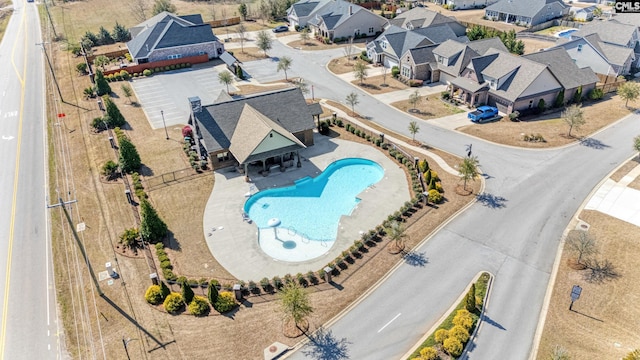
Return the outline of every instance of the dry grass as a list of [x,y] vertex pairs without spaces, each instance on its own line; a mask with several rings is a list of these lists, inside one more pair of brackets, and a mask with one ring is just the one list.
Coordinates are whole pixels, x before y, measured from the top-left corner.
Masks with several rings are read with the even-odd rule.
[[[586,122],[580,129],[572,129],[572,137],[567,136],[568,126],[561,117],[561,111],[554,112],[529,121],[513,122],[506,117],[498,122],[483,124],[474,124],[466,125],[457,129],[465,133],[498,143],[515,146],[533,148],[544,148],[562,146],[584,138],[624,117],[632,111],[624,106],[624,102],[618,95],[608,96],[598,102],[587,102],[583,103],[584,118]],[[541,134],[547,142],[527,142],[522,139],[522,134]]]
[[232,51],[234,56],[241,62],[245,62],[258,60],[262,60],[268,58],[268,54],[266,57],[263,51],[256,47],[249,47],[245,46],[243,50],[239,49],[233,49]]
[[[584,211],[579,215],[581,219],[590,225],[589,233],[597,239],[599,250],[599,258],[608,259],[612,262],[620,275],[617,279],[598,284],[589,283],[583,280],[583,273],[590,270],[573,270],[567,265],[567,261],[574,257],[565,246],[554,287],[537,358],[541,360],[548,359],[552,349],[556,344],[568,349],[572,359],[580,360],[603,359],[617,360],[638,346],[640,330],[640,307],[637,306],[640,292],[640,261],[637,255],[640,251],[640,244],[637,240],[640,235],[640,229],[636,226],[595,211]],[[572,312],[568,310],[572,286],[578,284],[583,290],[580,299],[575,302]]]
[[444,102],[439,99],[437,93],[430,98],[428,97],[421,97],[421,98],[414,108],[409,102],[409,100],[404,100],[392,103],[391,105],[402,111],[409,113],[424,120],[427,120],[451,115],[465,111]]
[[[349,44],[346,42],[325,44],[312,37],[310,39],[305,41],[301,40],[295,40],[286,44],[289,46],[298,49],[307,51],[314,50],[320,50],[333,49],[338,48],[345,47]],[[359,55],[360,51],[359,47],[364,47],[367,40],[371,41],[372,39],[363,38],[365,39],[357,39],[352,42],[354,47],[352,56]],[[291,33],[287,34],[291,36]]]
[[246,85],[239,85],[236,87],[240,90],[231,95],[246,95],[265,92],[278,90],[292,87],[293,85],[285,83],[280,83],[282,84],[277,84],[268,86]]
[[502,31],[507,31],[514,30],[518,33],[526,28],[520,27],[499,21],[485,20],[481,18],[484,16],[484,10],[480,9],[453,11],[444,9],[443,7],[429,2],[425,2],[424,5],[431,10],[442,14],[443,15],[453,17],[460,21],[475,24],[492,27]]
[[361,62],[368,66],[368,64],[359,58],[355,60],[351,59],[347,59],[347,57],[341,57],[333,59],[329,62],[328,67],[329,71],[335,74],[342,74],[354,71],[354,66],[356,62]]
[[526,38],[523,38],[518,40],[522,40],[525,46],[524,49],[524,54],[529,54],[539,52],[540,50],[548,48],[555,45],[555,43],[551,41],[547,41],[535,39]]
[[359,87],[363,90],[372,95],[386,93],[401,90],[408,88],[408,86],[392,77],[388,71],[385,79],[383,81],[383,76],[381,75],[369,77],[361,84],[359,80],[355,80],[350,83],[360,86]]

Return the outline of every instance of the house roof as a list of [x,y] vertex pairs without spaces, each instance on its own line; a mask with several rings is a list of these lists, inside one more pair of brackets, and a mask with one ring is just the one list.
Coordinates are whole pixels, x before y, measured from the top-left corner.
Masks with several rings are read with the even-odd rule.
[[474,72],[479,83],[484,83],[484,78],[481,72],[488,66],[497,58],[498,54],[491,54],[489,55],[476,57],[471,59],[470,63],[467,66],[467,68]]
[[436,43],[441,43],[447,40],[457,40],[461,42],[466,42],[469,40],[466,36],[466,28],[458,23],[443,23],[445,24],[430,25],[432,26],[418,28],[411,30],[428,38],[431,42]]
[[315,103],[308,104],[308,108],[311,114],[312,115],[314,116],[319,115],[323,113],[323,110],[320,104],[321,103],[317,103],[313,102]]
[[[278,153],[304,148],[307,148],[304,144],[288,131],[284,127],[258,111],[249,104],[244,103],[237,124],[236,129],[233,133],[229,149],[239,163],[243,163],[265,158],[271,156],[271,152],[274,150]],[[277,148],[268,145],[262,146],[269,139],[273,137],[274,133],[280,136],[280,142],[288,145],[279,144]]]
[[452,84],[462,88],[473,93],[483,90],[488,90],[489,86],[486,82],[482,81],[481,82],[477,82],[471,79],[464,77],[458,77],[451,80]]
[[385,40],[389,45],[384,48],[384,52],[392,54],[399,57],[407,51],[412,48],[420,46],[433,44],[433,42],[429,41],[427,37],[416,32],[400,28],[392,25],[373,42],[378,43]]
[[619,21],[593,21],[582,26],[578,31],[571,34],[572,37],[584,37],[595,33],[599,35],[601,41],[626,47],[633,38],[633,34],[638,28],[638,22],[635,26],[618,22]]
[[[315,17],[309,20],[310,24],[317,26],[321,23],[324,23],[326,28],[329,30],[335,29],[350,18],[354,14],[360,11],[368,11],[368,10],[356,4],[341,0],[332,0],[325,6],[323,6]],[[382,20],[386,20],[382,17],[372,13],[370,14],[378,17]]]
[[[133,58],[142,58],[146,57],[156,49],[173,47],[212,42],[218,40],[213,33],[209,24],[203,24],[200,15],[190,15],[183,18],[167,12],[163,12],[157,15],[133,28],[131,41],[127,42],[127,46]],[[200,23],[195,23],[185,19],[186,18],[195,21],[200,20]]]
[[287,89],[241,97],[225,101],[216,102],[212,104],[203,106],[203,111],[195,115],[201,124],[200,128],[202,133],[204,142],[209,152],[230,148],[232,139],[245,105],[247,104],[291,133],[295,133],[315,128],[315,124],[310,109],[307,105],[300,88],[289,88]]
[[556,42],[558,46],[566,49],[569,43],[585,42],[600,54],[609,64],[621,66],[633,55],[634,50],[623,46],[608,44],[602,41],[597,33],[593,33],[583,37],[572,36],[572,40],[560,39]]
[[465,44],[472,49],[480,55],[483,55],[491,48],[503,51],[508,53],[508,50],[501,40],[497,37],[492,37],[494,38],[490,38],[475,40]]
[[534,16],[548,8],[547,6],[553,5],[565,8],[569,7],[561,1],[555,0],[501,0],[485,8],[486,11],[494,11],[533,18]]
[[448,23],[452,22],[457,23],[456,19],[452,17],[448,17],[424,7],[416,7],[408,11],[403,12],[388,22],[393,25],[400,27],[406,28],[409,23],[414,28],[426,27],[434,25]]
[[413,48],[408,51],[410,54],[413,60],[416,65],[422,64],[429,63],[435,64],[436,62],[435,58],[433,54],[433,49],[439,45],[434,44]]
[[[437,63],[440,70],[453,75],[458,76],[473,59],[483,55],[490,50],[497,50],[502,51],[506,50],[503,43],[497,44],[494,39],[488,39],[484,40],[478,40],[466,43],[462,43],[452,40],[445,41],[433,50],[433,54],[441,56],[449,60],[448,64]],[[495,43],[497,45],[497,49],[488,46]]]
[[297,17],[303,17],[311,15],[313,11],[320,8],[331,0],[302,0],[293,4],[288,12],[289,14],[292,8],[295,13]]
[[544,65],[547,65],[551,72],[565,89],[572,89],[584,85],[597,83],[599,79],[592,70],[588,67],[581,69],[575,64],[565,49],[561,47],[524,55],[523,57],[537,62]]
[[224,51],[220,56],[219,58],[228,66],[230,67],[236,64],[238,61],[233,55],[226,51]]
[[[491,92],[505,99],[512,101],[516,101],[522,94],[543,72],[547,71],[547,66],[526,58],[513,55],[509,53],[494,49],[489,49],[487,55],[497,54],[497,57],[482,72],[483,76],[488,76],[495,79],[500,79],[507,75],[510,75],[501,85],[498,89],[492,89]],[[546,84],[550,90],[556,90],[560,88],[560,83],[556,88],[551,84]]]
[[615,13],[610,21],[617,22],[624,24],[633,25],[639,27],[640,27],[639,15],[636,13]]

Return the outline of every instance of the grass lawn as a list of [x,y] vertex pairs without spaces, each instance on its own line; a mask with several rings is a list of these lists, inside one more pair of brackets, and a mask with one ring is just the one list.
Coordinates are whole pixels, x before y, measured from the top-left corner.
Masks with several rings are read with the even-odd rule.
[[554,26],[535,32],[535,34],[544,35],[553,35],[558,32],[565,30],[572,29],[571,27],[563,26]]
[[430,97],[421,97],[419,102],[415,106],[415,107],[410,104],[408,99],[392,103],[391,105],[398,109],[411,114],[424,120],[434,119],[463,112],[465,111],[442,101],[438,98],[439,94],[435,94]]
[[[506,117],[497,122],[484,124],[468,124],[456,130],[491,141],[508,145],[532,148],[544,148],[562,146],[584,138],[626,116],[633,110],[632,106],[640,104],[640,100],[629,104],[630,108],[626,108],[623,101],[619,96],[609,94],[600,101],[596,102],[584,102],[582,107],[584,114],[585,124],[578,129],[573,129],[570,137],[568,135],[568,126],[561,117],[561,111],[550,113],[528,121],[512,122]],[[523,140],[523,134],[541,134],[547,142],[528,142]]]
[[[546,318],[537,358],[540,360],[549,359],[553,348],[557,345],[564,347],[574,360],[589,360],[593,359],[612,360],[620,359],[634,349],[640,347],[638,335],[640,331],[640,307],[637,306],[640,292],[640,261],[637,255],[640,251],[640,245],[637,240],[640,235],[640,228],[631,224],[592,210],[584,210],[578,217],[589,225],[589,234],[595,237],[599,253],[596,258],[611,260],[619,277],[598,283],[592,283],[585,280],[584,276],[589,270],[576,270],[568,265],[568,261],[575,258],[575,254],[565,247],[563,251]],[[572,311],[568,310],[572,285],[580,285],[583,289],[580,299],[575,302]]]
[[350,83],[359,86],[363,90],[372,95],[386,93],[401,90],[407,89],[409,87],[391,76],[390,72],[387,72],[386,78],[384,80],[383,75],[379,75],[366,78],[361,84],[359,80],[355,80]]

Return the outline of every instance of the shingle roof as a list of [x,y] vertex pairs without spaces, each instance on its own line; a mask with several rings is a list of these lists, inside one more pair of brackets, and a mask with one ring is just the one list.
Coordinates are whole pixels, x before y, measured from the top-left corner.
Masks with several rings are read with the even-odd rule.
[[[157,15],[133,28],[135,35],[131,41],[127,42],[127,46],[133,58],[142,58],[146,57],[157,48],[164,48],[211,42],[217,40],[211,29],[210,25],[206,24],[196,24],[168,12],[163,12]],[[190,15],[185,17],[202,22],[201,16],[197,15]]]
[[633,25],[639,27],[640,27],[640,16],[636,13],[615,13],[617,14],[613,14],[613,18],[609,21],[613,21],[618,22],[624,24]]
[[483,55],[491,48],[503,51],[508,53],[508,50],[501,40],[497,37],[490,38],[477,40],[469,42],[466,45],[468,46],[479,54]]
[[406,12],[403,12],[390,21],[391,24],[401,27],[406,27],[407,24],[411,23],[415,28],[432,26],[432,25],[448,23],[452,22],[456,23],[458,21],[454,18],[448,17],[423,7],[416,7]]
[[[330,30],[334,29],[346,21],[351,15],[361,11],[369,11],[364,8],[356,4],[341,0],[333,0],[319,10],[317,16],[309,20],[310,24],[318,26],[320,22],[324,22],[327,29]],[[381,16],[380,19],[384,19]]]
[[569,7],[561,1],[555,0],[502,0],[485,8],[486,11],[493,11],[534,18],[533,17],[537,14],[545,9],[545,6],[556,3],[563,8]]
[[551,72],[565,89],[572,89],[584,85],[598,83],[598,78],[592,70],[588,67],[581,70],[573,61],[565,49],[561,47],[525,55],[523,55],[524,58],[532,60],[544,65],[547,65]]
[[230,148],[231,140],[243,110],[245,104],[249,104],[260,113],[278,124],[291,133],[295,133],[315,128],[315,123],[300,88],[290,88],[277,91],[257,94],[203,106],[203,111],[195,116],[201,124],[200,127],[205,145],[210,152]]
[[572,40],[564,41],[557,41],[558,46],[566,48],[567,44],[585,41],[605,59],[610,64],[621,66],[633,55],[634,50],[623,46],[610,44],[601,41],[599,36],[596,32],[583,37],[572,36]]
[[220,56],[219,58],[228,66],[230,67],[236,64],[238,61],[233,55],[226,51],[224,51]]
[[597,33],[602,41],[623,46],[627,46],[631,40],[634,32],[638,29],[638,25],[635,26],[621,23],[617,21],[593,21],[582,26],[580,30],[572,34],[572,36],[580,37],[584,37],[591,34]]
[[409,51],[413,60],[416,65],[428,63],[437,63],[433,54],[433,49],[438,45],[434,44],[431,45],[423,46],[411,49]]
[[313,102],[315,103],[308,104],[308,107],[311,115],[319,115],[323,113],[323,110],[320,104]]
[[292,5],[293,10],[294,10],[296,15],[299,17],[309,16],[319,5],[326,3],[326,1],[308,0],[301,0]]
[[451,80],[451,83],[464,89],[470,91],[474,93],[483,90],[487,90],[489,87],[487,83],[483,82],[477,82],[471,79],[463,77],[458,77]]
[[466,29],[463,27],[459,28],[457,27],[462,25],[455,23],[447,23],[443,24],[440,24],[414,29],[412,31],[428,38],[431,42],[436,43],[441,43],[447,40],[454,40],[460,37],[466,37]]
[[[288,139],[290,144],[284,147],[286,149],[292,147],[291,151],[307,147],[292,134],[279,124],[270,119],[245,102],[243,107],[231,140],[231,144],[229,149],[239,163],[251,162],[254,159],[261,159],[269,156],[269,152],[274,150],[272,145],[260,146],[267,142],[273,138],[273,133],[280,135],[279,141],[285,140],[286,144]],[[278,152],[284,151],[281,144],[278,148]]]

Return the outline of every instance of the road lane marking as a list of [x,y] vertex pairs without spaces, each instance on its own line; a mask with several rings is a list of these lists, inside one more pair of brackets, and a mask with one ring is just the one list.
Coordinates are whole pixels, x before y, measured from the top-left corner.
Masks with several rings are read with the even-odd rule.
[[[21,20],[23,24],[19,28],[18,33],[16,36],[16,40],[19,39],[20,32],[24,29],[25,34],[24,37],[25,41],[24,42],[24,53],[25,55],[23,59],[25,62],[22,67],[26,67],[26,55],[27,49],[26,45],[27,41],[26,42],[27,37],[26,28],[27,30],[25,18],[26,16],[26,11],[23,11]],[[18,41],[15,41],[12,49],[11,56],[11,62],[17,77],[22,86],[24,86],[24,82],[23,77],[21,77],[17,67],[14,60],[14,56]],[[26,72],[23,71],[23,76],[26,76]]]
[[381,328],[378,330],[378,334],[379,333],[383,330],[395,320],[402,314],[400,313],[398,314],[392,319]]
[[11,140],[15,138],[12,136],[4,136],[3,134],[2,139],[5,140]]
[[[10,287],[12,255],[15,227],[17,196],[17,192],[19,177],[20,159],[23,122],[25,91],[25,84],[16,71],[21,83],[21,90],[20,107],[18,123],[18,127],[16,151],[16,161],[14,171],[14,181],[11,212],[11,217],[9,227],[9,233],[7,253],[7,263],[5,273],[5,282],[3,298],[2,321],[0,328],[0,360],[5,359],[5,347],[7,324],[8,304]],[[26,45],[28,36],[25,18],[26,11],[23,11],[21,20],[25,30],[24,37],[24,52],[23,75],[26,79],[26,69],[27,47]],[[15,70],[15,64],[13,61],[13,50],[12,52],[12,61]]]

